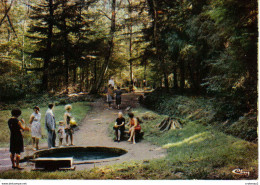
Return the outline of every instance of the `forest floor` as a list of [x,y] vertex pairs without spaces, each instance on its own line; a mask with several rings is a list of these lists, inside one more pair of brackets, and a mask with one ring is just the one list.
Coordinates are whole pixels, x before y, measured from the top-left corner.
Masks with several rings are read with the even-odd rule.
[[[151,159],[164,157],[166,154],[166,150],[159,147],[151,144],[146,141],[142,140],[135,145],[129,142],[125,141],[118,142],[114,142],[114,139],[109,132],[109,128],[116,119],[119,111],[126,113],[125,108],[134,108],[139,107],[138,98],[142,93],[129,93],[127,94],[123,94],[122,98],[122,102],[121,109],[117,110],[114,104],[112,109],[108,109],[108,106],[104,98],[99,99],[89,105],[92,107],[82,122],[79,130],[75,132],[74,137],[74,142],[75,146],[93,146],[114,147],[124,149],[128,153],[120,157],[115,160],[106,160],[101,163],[76,165],[76,170],[80,170],[92,168],[98,166],[109,165],[113,164],[118,163],[128,162],[134,160],[147,160]],[[9,148],[0,148],[1,163],[0,167],[0,171],[11,170],[11,164],[9,156]],[[32,147],[30,146],[25,146],[25,151],[22,155],[22,158],[33,154]],[[33,164],[27,163],[22,163],[21,167],[24,167],[26,171],[30,171],[33,167]],[[42,149],[47,149],[47,143],[43,143],[40,147]],[[58,140],[55,142],[58,143]]]

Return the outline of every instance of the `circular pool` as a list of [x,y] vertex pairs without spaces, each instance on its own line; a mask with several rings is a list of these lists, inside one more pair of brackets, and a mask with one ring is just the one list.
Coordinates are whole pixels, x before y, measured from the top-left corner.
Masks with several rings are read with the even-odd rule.
[[98,160],[112,158],[118,157],[127,153],[127,151],[119,148],[103,147],[63,147],[61,148],[54,148],[46,150],[42,150],[34,153],[34,154],[33,158],[37,158],[42,157],[47,158],[45,157],[56,158],[73,157],[74,162],[81,162],[85,161]]

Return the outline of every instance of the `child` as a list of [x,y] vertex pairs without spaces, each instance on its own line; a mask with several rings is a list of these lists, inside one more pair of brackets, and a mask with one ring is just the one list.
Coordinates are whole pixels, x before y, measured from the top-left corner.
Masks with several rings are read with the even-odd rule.
[[65,136],[65,131],[64,122],[63,121],[59,121],[58,133],[59,139],[59,146],[63,145],[62,144],[63,139]]
[[20,157],[20,153],[23,152],[24,152],[24,148],[23,137],[21,130],[25,131],[29,131],[30,130],[29,128],[22,125],[22,123],[25,124],[25,122],[22,118],[21,122],[18,118],[21,114],[22,113],[20,109],[13,109],[11,112],[12,117],[8,120],[8,124],[10,131],[10,157],[12,164],[12,168],[15,169],[22,170],[20,169],[24,169],[19,166]]

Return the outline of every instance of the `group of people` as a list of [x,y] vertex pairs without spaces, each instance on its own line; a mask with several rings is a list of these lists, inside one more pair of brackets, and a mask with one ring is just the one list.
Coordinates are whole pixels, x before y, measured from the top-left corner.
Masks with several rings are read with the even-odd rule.
[[[57,133],[58,133],[59,141],[59,146],[61,146],[63,142],[63,139],[66,138],[66,145],[69,145],[69,137],[70,139],[70,145],[73,145],[73,137],[74,131],[75,121],[71,114],[72,106],[70,105],[66,105],[65,108],[64,118],[63,121],[59,121],[59,125]],[[55,142],[56,138],[56,134],[55,130],[56,126],[55,117],[53,111],[54,104],[49,104],[48,109],[46,112],[45,117],[45,126],[47,131],[48,137],[48,147],[51,148],[56,146]]]
[[108,107],[109,109],[113,108],[111,106],[113,101],[114,95],[115,93],[115,97],[117,109],[120,109],[121,102],[121,98],[122,92],[119,85],[118,87],[117,85],[117,89],[115,91],[115,85],[114,80],[115,79],[111,78],[108,83],[108,88],[106,89],[107,97]]
[[115,131],[115,133],[116,139],[114,140],[120,142],[121,138],[125,131],[125,126],[129,126],[129,130],[128,132],[130,136],[128,140],[129,142],[133,142],[133,144],[136,144],[135,139],[136,133],[141,131],[141,127],[139,118],[134,117],[134,114],[132,113],[128,113],[129,119],[129,120],[128,124],[125,124],[126,122],[124,117],[123,116],[122,112],[119,112],[118,114],[118,118],[116,120],[115,124],[113,128]]
[[[26,126],[24,119],[18,120],[22,113],[20,109],[13,109],[11,112],[12,117],[8,120],[8,124],[10,131],[10,157],[12,164],[12,169],[23,169],[19,165],[20,157],[20,153],[24,152],[23,136],[21,131],[31,131],[32,142],[33,150],[39,150],[39,141],[42,136],[41,129],[41,122],[40,124],[41,116],[40,109],[37,105],[33,109],[34,112],[31,115],[29,121],[30,126]],[[64,120],[60,121],[57,133],[59,138],[59,146],[61,146],[64,138],[66,138],[66,144],[69,145],[69,137],[70,139],[70,145],[73,145],[73,140],[74,126],[77,124],[71,114],[72,106],[67,104],[65,107],[66,112],[64,114]],[[49,104],[45,116],[45,125],[48,137],[47,142],[48,140],[48,148],[55,147],[56,133],[56,124],[55,117],[53,111],[54,104]]]

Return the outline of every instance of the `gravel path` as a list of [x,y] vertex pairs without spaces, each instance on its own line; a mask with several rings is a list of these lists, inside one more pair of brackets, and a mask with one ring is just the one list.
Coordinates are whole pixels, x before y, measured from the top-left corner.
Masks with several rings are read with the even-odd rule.
[[[103,99],[100,99],[95,102],[91,104],[92,108],[90,112],[86,116],[80,126],[79,130],[75,132],[74,137],[74,144],[77,146],[97,146],[112,147],[121,148],[128,151],[127,153],[119,157],[115,158],[111,158],[100,163],[84,164],[76,165],[76,170],[81,170],[94,167],[101,166],[130,161],[146,161],[146,160],[164,157],[166,155],[166,151],[158,146],[152,145],[144,140],[139,141],[135,144],[125,141],[118,142],[114,142],[113,137],[109,136],[108,128],[110,123],[115,121],[117,117],[119,110],[113,109],[108,109],[106,104]],[[7,170],[11,170],[11,163],[9,157],[8,149],[0,148],[0,171]],[[124,94],[122,98],[122,106],[123,110],[130,105],[132,107],[138,107],[138,98],[140,94]],[[33,168],[33,164],[27,163],[21,164],[26,170],[30,170]],[[29,145],[23,155],[25,156],[33,153]],[[40,148],[47,148],[46,144],[42,144]]]

